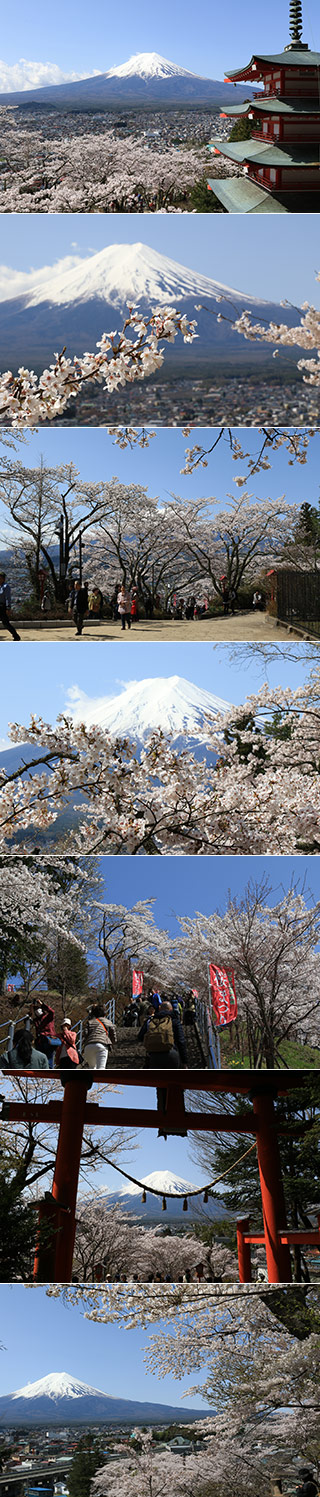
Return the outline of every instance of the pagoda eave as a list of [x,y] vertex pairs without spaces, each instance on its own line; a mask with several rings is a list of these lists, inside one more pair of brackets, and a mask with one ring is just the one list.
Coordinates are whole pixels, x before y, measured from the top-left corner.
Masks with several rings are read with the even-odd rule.
[[276,199],[272,194],[251,180],[246,176],[213,179],[208,179],[208,187],[215,195],[227,213],[287,213],[287,208]]
[[251,113],[256,116],[265,115],[282,115],[301,120],[304,124],[307,120],[316,121],[320,118],[320,99],[318,105],[302,99],[289,101],[277,96],[267,97],[262,93],[261,98],[251,99],[232,105],[225,104],[220,113],[220,118],[235,118],[246,117]]
[[248,141],[226,142],[216,137],[210,144],[209,149],[240,165],[251,165],[292,168],[302,167],[306,170],[311,169],[319,169],[319,180],[320,178],[320,167],[319,150],[316,154],[313,148],[296,145],[292,151],[277,145],[252,138]]

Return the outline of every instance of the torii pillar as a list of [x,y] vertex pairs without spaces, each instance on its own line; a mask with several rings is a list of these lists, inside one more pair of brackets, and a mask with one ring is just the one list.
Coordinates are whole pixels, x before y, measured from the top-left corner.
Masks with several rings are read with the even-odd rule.
[[253,1110],[258,1124],[256,1138],[261,1191],[268,1277],[269,1283],[290,1283],[292,1278],[290,1251],[289,1246],[280,1242],[279,1233],[286,1228],[286,1210],[274,1101],[272,1093],[267,1090],[253,1095]]
[[43,1282],[52,1277],[59,1283],[71,1282],[76,1223],[76,1203],[88,1088],[91,1084],[90,1077],[77,1076],[68,1078],[65,1084],[52,1191],[52,1195],[46,1195],[41,1204],[39,1215],[39,1233],[34,1266],[34,1277]]

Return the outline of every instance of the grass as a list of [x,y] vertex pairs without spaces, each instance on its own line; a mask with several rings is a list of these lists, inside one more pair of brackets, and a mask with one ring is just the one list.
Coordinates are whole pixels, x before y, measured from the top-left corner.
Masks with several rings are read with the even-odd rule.
[[[310,1045],[303,1045],[293,1041],[284,1041],[281,1046],[280,1053],[283,1064],[283,1069],[319,1070],[320,1062],[320,1050]],[[230,1044],[230,1037],[224,1034],[221,1038],[221,1059],[222,1065],[239,1069],[251,1068],[248,1054],[241,1055],[236,1046]],[[278,1057],[277,1064],[277,1070],[280,1064]]]

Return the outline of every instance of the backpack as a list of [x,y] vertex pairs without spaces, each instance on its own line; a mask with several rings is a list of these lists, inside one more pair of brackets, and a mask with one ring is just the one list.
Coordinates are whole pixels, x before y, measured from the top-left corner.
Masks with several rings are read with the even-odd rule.
[[162,1051],[170,1051],[174,1044],[174,1035],[172,1019],[169,1013],[163,1015],[159,1012],[150,1018],[144,1039],[144,1044],[147,1054]]

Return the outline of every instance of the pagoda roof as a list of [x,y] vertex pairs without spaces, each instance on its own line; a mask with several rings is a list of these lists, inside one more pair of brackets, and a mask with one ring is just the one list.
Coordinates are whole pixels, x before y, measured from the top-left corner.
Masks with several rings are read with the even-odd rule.
[[257,184],[253,183],[249,178],[242,176],[237,178],[215,179],[209,179],[208,186],[212,189],[224,208],[229,212],[240,213],[287,213],[287,209],[276,199]]
[[291,116],[304,115],[311,115],[317,118],[320,114],[320,96],[318,101],[313,100],[309,101],[305,98],[301,99],[297,98],[288,100],[279,98],[277,95],[269,96],[261,95],[261,98],[248,100],[238,104],[223,106],[221,113],[229,117],[236,117],[245,116],[250,112],[274,114],[282,114]]
[[217,137],[210,142],[209,150],[214,150],[240,164],[247,162],[251,162],[258,165],[277,166],[318,166],[320,171],[320,144],[316,150],[313,145],[295,144],[292,148],[288,145],[284,148],[278,145],[263,141],[259,141],[253,138],[245,141],[230,142],[222,140]]
[[262,77],[266,66],[270,65],[278,68],[288,66],[303,68],[320,68],[320,53],[311,51],[307,47],[300,49],[296,47],[292,48],[288,47],[282,53],[270,55],[253,54],[251,60],[247,64],[240,68],[226,72],[226,81],[230,80],[231,82],[241,81],[242,78],[251,77],[253,71],[258,73],[260,68],[261,75]]

